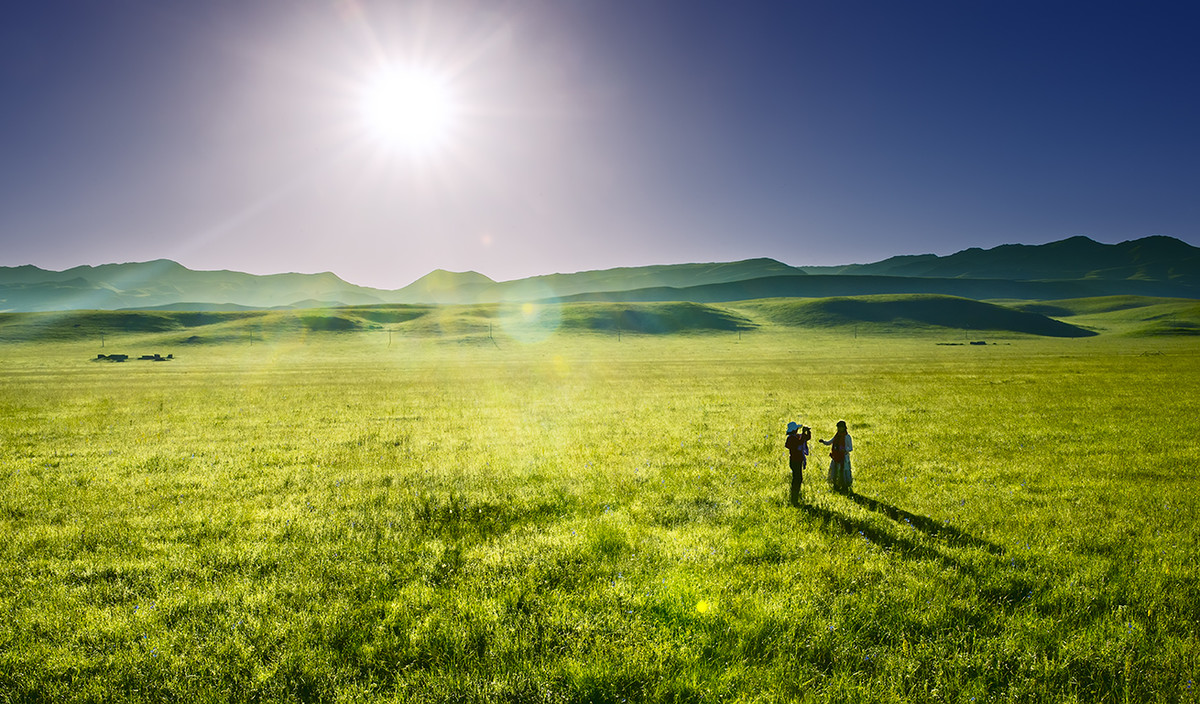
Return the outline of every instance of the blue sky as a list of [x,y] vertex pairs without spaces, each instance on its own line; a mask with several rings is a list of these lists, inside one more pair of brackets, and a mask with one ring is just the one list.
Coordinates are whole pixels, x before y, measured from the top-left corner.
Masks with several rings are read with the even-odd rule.
[[[397,289],[435,268],[478,271],[495,279],[623,266],[770,257],[796,265],[837,264],[1013,243],[1038,244],[1081,234],[1110,243],[1161,233],[1200,245],[1200,43],[1200,3],[1024,2],[1020,0],[756,2],[572,0],[286,1],[47,0],[9,4],[0,22],[0,265],[34,264],[45,268],[169,258],[195,269],[229,269],[259,273],[331,271],[356,284]],[[407,67],[435,75],[454,109],[435,144],[399,150],[363,120],[364,98],[379,70]]]

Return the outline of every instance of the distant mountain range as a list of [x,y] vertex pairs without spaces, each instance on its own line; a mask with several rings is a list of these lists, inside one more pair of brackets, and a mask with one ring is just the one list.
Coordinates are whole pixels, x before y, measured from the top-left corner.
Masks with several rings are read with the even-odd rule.
[[857,264],[835,267],[801,267],[810,274],[841,274],[915,277],[1007,279],[1014,280],[1105,280],[1186,281],[1194,285],[1200,266],[1200,249],[1167,236],[1153,236],[1106,246],[1081,235],[1043,245],[1003,245],[990,249],[970,248],[945,257],[932,255],[898,256],[870,264]]
[[623,292],[662,287],[680,288],[716,285],[774,277],[806,276],[804,271],[769,258],[760,258],[727,263],[681,264],[624,268],[538,276],[507,282],[496,282],[476,272],[456,273],[438,270],[395,292],[398,297],[393,302],[418,303],[469,303],[561,299],[573,296],[600,295],[612,292]]
[[1108,246],[1080,236],[1043,245],[1005,245],[987,250],[972,248],[944,257],[931,254],[893,257],[879,262],[831,267],[795,267],[767,258],[721,263],[662,265],[546,275],[499,283],[479,273],[436,270],[398,291],[352,285],[331,273],[255,275],[230,271],[194,271],[170,260],[77,267],[56,273],[32,266],[0,267],[0,313],[74,310],[159,309],[187,311],[230,311],[246,309],[303,308],[400,303],[442,304],[543,300],[716,302],[764,298],[846,296],[873,294],[945,294],[969,298],[1043,300],[1126,294],[1200,299],[1200,249],[1168,236],[1153,236]]

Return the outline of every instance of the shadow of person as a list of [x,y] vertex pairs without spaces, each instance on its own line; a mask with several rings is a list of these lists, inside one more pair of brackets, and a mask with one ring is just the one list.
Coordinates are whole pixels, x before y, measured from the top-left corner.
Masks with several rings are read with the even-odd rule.
[[827,529],[836,528],[847,534],[860,536],[864,540],[905,557],[923,560],[935,561],[952,568],[962,569],[962,565],[952,557],[905,537],[891,534],[872,525],[869,521],[840,514],[823,507],[808,503],[802,503],[797,508],[804,513],[821,521]]
[[939,522],[927,517],[912,513],[878,500],[850,491],[842,495],[867,509],[880,513],[897,522],[906,524],[930,536],[942,539],[952,544],[982,549],[997,555],[1005,554],[1004,548],[992,542],[978,538],[962,531],[944,522]]

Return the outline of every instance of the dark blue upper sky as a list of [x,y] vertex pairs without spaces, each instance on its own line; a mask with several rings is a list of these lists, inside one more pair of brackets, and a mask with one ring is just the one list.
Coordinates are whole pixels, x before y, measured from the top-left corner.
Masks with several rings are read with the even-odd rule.
[[[499,280],[559,271],[767,256],[798,265],[874,261],[888,256],[1051,241],[1080,234],[1108,243],[1161,233],[1200,245],[1200,42],[1200,3],[1023,2],[1018,0],[757,2],[572,0],[284,1],[47,0],[9,5],[0,17],[0,265],[34,264],[47,268],[169,257],[197,269],[234,269],[257,273],[333,271],[351,282],[396,289],[435,268],[478,271]],[[367,126],[362,109],[373,75],[384,67],[416,67],[438,77],[454,108],[439,141],[418,151],[395,149]]]

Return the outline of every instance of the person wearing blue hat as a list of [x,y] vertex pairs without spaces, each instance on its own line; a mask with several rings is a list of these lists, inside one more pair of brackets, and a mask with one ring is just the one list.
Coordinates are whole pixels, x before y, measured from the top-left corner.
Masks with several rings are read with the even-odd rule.
[[811,438],[811,430],[806,426],[799,425],[794,422],[789,422],[787,426],[787,437],[785,441],[785,446],[789,452],[789,464],[792,474],[790,490],[790,505],[799,507],[803,477],[803,471],[806,467],[806,460],[809,453],[808,442]]

